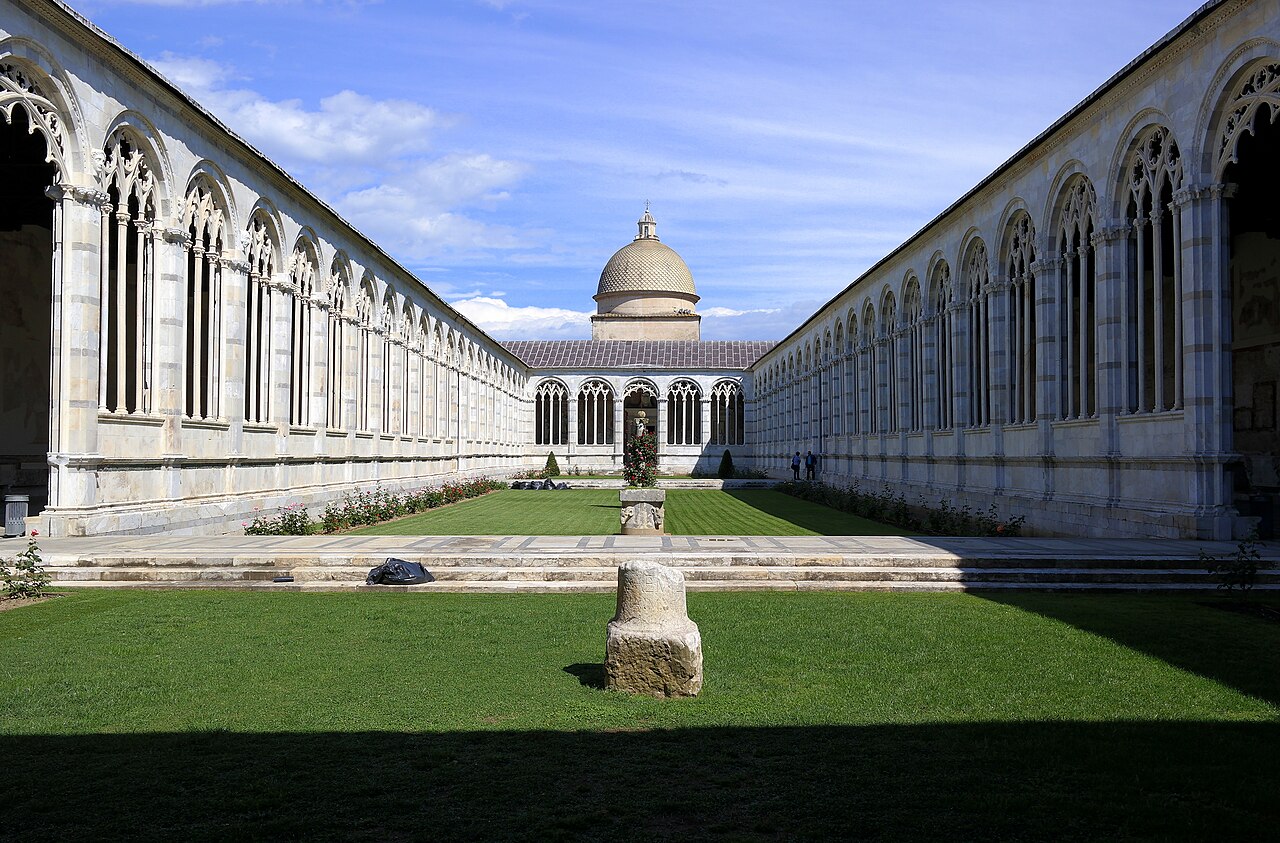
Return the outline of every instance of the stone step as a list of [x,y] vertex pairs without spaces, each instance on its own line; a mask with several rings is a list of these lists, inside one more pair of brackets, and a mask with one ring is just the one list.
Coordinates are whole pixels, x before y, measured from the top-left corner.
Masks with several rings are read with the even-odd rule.
[[[703,580],[688,583],[688,590],[699,592],[804,591],[883,591],[906,592],[1029,591],[1108,592],[1215,591],[1213,584],[1159,583],[1138,582],[1115,583],[1046,581],[1035,583],[1005,582],[972,583],[954,582],[886,581],[860,582],[834,581],[735,580]],[[466,593],[612,593],[616,591],[616,581],[480,581],[470,580],[444,581],[418,586],[366,586],[356,581],[313,581],[276,584],[268,581],[222,581],[208,580],[172,581],[158,580],[145,582],[125,583],[117,581],[81,581],[74,584],[76,588],[88,589],[122,587],[163,590],[184,589],[212,589],[258,591],[379,591],[409,593],[425,592]],[[1280,591],[1280,585],[1258,586],[1261,591]]]
[[[864,583],[876,582],[963,583],[1016,583],[1035,584],[1047,582],[1113,584],[1137,583],[1160,584],[1182,584],[1193,587],[1212,587],[1217,581],[1204,570],[1174,569],[1083,568],[1077,569],[1030,567],[994,568],[970,568],[966,566],[920,567],[868,566],[717,566],[682,567],[687,582],[757,582],[761,583],[800,582]],[[120,566],[102,567],[49,568],[52,581],[61,586],[92,582],[142,583],[151,582],[269,582],[277,576],[292,576],[296,582],[363,583],[368,571],[362,567],[309,566],[252,568]],[[611,566],[578,567],[532,566],[502,567],[494,566],[456,567],[435,568],[432,573],[440,582],[616,582],[616,568]],[[1280,572],[1259,573],[1259,586],[1280,586]]]
[[[704,567],[853,568],[924,568],[957,567],[995,570],[1025,568],[1073,570],[1092,569],[1106,570],[1123,569],[1160,571],[1175,570],[1204,571],[1204,563],[1194,558],[1126,557],[1049,559],[1035,556],[1018,556],[983,558],[959,557],[951,554],[915,555],[753,555],[671,553],[655,556],[664,564],[684,569]],[[372,568],[383,563],[390,554],[310,553],[306,555],[244,554],[227,555],[182,553],[161,555],[45,556],[46,568],[64,570],[89,567],[160,568],[290,569],[299,567]],[[443,555],[395,553],[396,558],[420,563],[431,569],[497,567],[562,568],[612,568],[631,557],[624,552],[577,554],[487,554]]]

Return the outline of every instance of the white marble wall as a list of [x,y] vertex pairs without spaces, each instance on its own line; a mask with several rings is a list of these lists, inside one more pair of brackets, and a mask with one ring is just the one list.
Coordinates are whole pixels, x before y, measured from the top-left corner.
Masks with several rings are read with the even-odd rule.
[[[1280,3],[1224,2],[1127,69],[827,304],[755,365],[757,456],[781,477],[794,450],[822,452],[824,479],[878,490],[884,486],[933,504],[943,500],[984,510],[993,503],[1006,516],[1024,515],[1035,531],[1093,535],[1230,537],[1252,526],[1232,507],[1231,466],[1240,459],[1232,422],[1230,285],[1225,170],[1232,143],[1230,118],[1252,73],[1280,62]],[[1176,269],[1176,315],[1169,323],[1180,335],[1175,354],[1182,390],[1170,408],[1134,408],[1128,399],[1135,343],[1145,328],[1131,299],[1137,225],[1128,208],[1136,151],[1165,129],[1180,153],[1170,202]],[[1021,424],[1010,407],[1010,253],[1014,229],[1027,218],[1034,228],[1036,418]],[[990,348],[978,358],[972,354],[971,255],[982,253]],[[1066,292],[1084,254],[1093,268],[1094,318],[1080,327]],[[1081,394],[1069,366],[1081,366],[1079,337],[1091,334],[1097,351],[1083,361],[1090,409],[1078,414],[1064,396],[1066,385]],[[1089,197],[1089,236],[1078,245],[1064,245],[1072,195]],[[939,423],[938,385],[949,373],[951,424]],[[931,298],[935,278],[949,276],[951,293],[940,308]],[[944,312],[954,328],[947,348],[939,349],[936,330]],[[975,421],[970,406],[988,394],[994,413]],[[918,284],[924,301],[917,316],[902,306]],[[916,358],[922,363],[919,387],[912,375]]]
[[[49,501],[40,525],[50,534],[218,530],[236,528],[256,511],[298,501],[314,506],[361,485],[420,486],[450,477],[510,471],[525,466],[526,367],[269,162],[219,127],[195,106],[54,4],[0,2],[0,65],[9,67],[1,97],[57,119],[56,131],[45,126],[59,171],[55,185],[53,339],[49,365],[54,398],[51,423]],[[141,151],[154,182],[154,216],[146,239],[154,255],[147,268],[144,353],[147,400],[132,412],[107,410],[100,404],[104,219],[107,177],[99,168],[104,151],[119,130]],[[211,257],[221,275],[215,346],[201,351],[215,356],[216,411],[208,418],[187,416],[187,295],[188,201],[197,182],[211,186],[220,216],[222,250]],[[270,337],[269,416],[263,424],[244,421],[249,227],[255,216],[265,222],[272,267]],[[304,413],[290,424],[291,300],[300,293],[289,270],[296,249],[313,257],[316,271],[309,336],[311,366],[303,373]],[[344,353],[341,424],[329,424],[329,309],[335,283],[343,285]],[[450,404],[423,411],[423,381],[449,383]],[[391,310],[357,313],[356,304],[363,288]],[[372,338],[366,372],[359,372],[356,345],[362,330]],[[356,424],[361,390],[368,396],[367,424]],[[405,386],[405,357],[414,378]]]

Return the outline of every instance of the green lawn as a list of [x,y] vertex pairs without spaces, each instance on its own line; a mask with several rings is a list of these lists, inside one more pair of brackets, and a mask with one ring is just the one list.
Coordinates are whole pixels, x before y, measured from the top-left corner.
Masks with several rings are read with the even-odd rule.
[[[402,519],[352,531],[357,534],[406,535],[610,535],[619,532],[618,490],[570,490],[562,491],[502,491]],[[674,535],[902,535],[907,531],[769,490],[676,490],[667,491],[667,533]]]
[[690,594],[688,606],[704,635],[706,686],[699,699],[659,702],[598,689],[610,595],[325,594],[115,591],[79,593],[0,615],[0,796],[7,835],[38,839],[620,839],[1077,838],[1265,839],[1280,824],[1280,625],[1202,605],[1212,598],[1171,596],[795,594]]

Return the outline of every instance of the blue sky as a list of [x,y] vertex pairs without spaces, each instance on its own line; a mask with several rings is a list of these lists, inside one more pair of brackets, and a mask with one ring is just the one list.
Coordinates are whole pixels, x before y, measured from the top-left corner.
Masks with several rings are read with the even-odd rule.
[[934,1],[614,2],[607,0],[429,0],[418,2],[197,0],[72,0],[72,5],[193,95],[416,273],[436,292],[498,338],[587,338],[598,272],[612,253],[631,240],[645,200],[650,200],[661,239],[684,256],[698,285],[705,339],[778,339],[1194,10],[1197,0],[1076,0],[1070,3]]

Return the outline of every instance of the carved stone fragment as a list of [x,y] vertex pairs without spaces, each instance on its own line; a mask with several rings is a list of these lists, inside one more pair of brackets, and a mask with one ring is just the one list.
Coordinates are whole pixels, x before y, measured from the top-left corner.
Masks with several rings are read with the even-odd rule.
[[687,617],[684,577],[680,571],[648,561],[629,561],[619,567],[616,614],[607,627],[605,670],[607,688],[658,697],[696,696],[703,682],[701,639],[698,626]]

